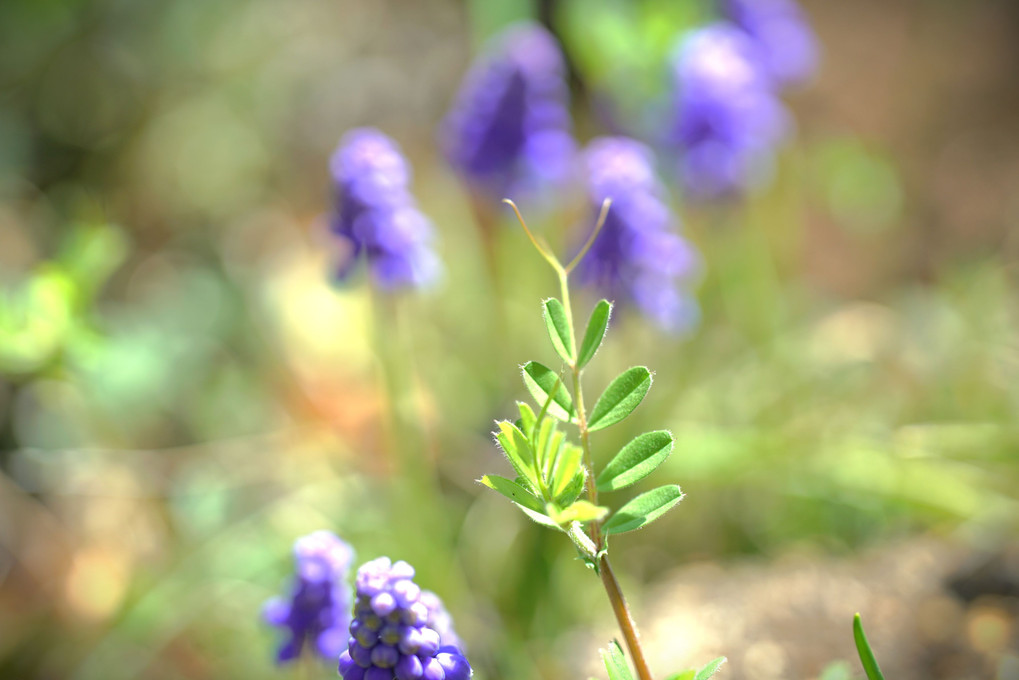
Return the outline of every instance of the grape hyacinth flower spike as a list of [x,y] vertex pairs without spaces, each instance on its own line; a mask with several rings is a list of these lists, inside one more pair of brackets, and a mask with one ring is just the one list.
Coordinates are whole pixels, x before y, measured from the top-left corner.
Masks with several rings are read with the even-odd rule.
[[523,23],[509,27],[493,39],[485,53],[470,70],[443,125],[441,136],[446,158],[476,192],[492,202],[523,192],[549,188],[567,179],[574,150],[571,129],[564,59],[555,38],[539,24]]
[[346,579],[354,557],[354,551],[349,545],[329,531],[318,531],[297,539],[293,548],[296,576],[289,597],[271,599],[263,607],[263,617],[271,625],[286,630],[286,639],[276,652],[277,663],[285,663],[297,659],[307,644],[313,653],[326,660],[336,660],[346,643],[346,632],[350,619],[351,594]]
[[693,198],[716,199],[740,194],[760,184],[770,171],[775,149],[786,134],[788,119],[785,109],[774,91],[770,77],[762,70],[758,51],[748,35],[733,24],[719,23],[692,32],[681,43],[674,58],[673,71],[676,99],[672,143],[679,149],[681,182]]
[[672,332],[681,332],[690,328],[698,318],[697,304],[681,287],[699,270],[699,257],[690,244],[672,229],[678,221],[667,205],[665,188],[656,176],[652,150],[644,144],[626,137],[604,137],[593,140],[584,152],[588,199],[595,215],[606,198],[613,201],[601,229],[578,268],[578,275],[582,283],[594,286],[601,294],[618,304],[633,304],[663,329]]
[[449,618],[436,595],[424,592],[413,582],[414,568],[402,560],[394,563],[387,557],[380,557],[361,566],[356,577],[356,600],[348,647],[340,656],[338,668],[343,680],[467,680],[473,673],[449,624]]
[[744,31],[756,44],[764,70],[777,86],[787,86],[807,80],[817,68],[818,56],[817,40],[801,9],[794,0],[722,0],[722,15]]
[[440,271],[439,261],[429,245],[434,235],[431,222],[421,213],[409,189],[411,170],[395,142],[375,128],[360,128],[347,132],[331,159],[330,167],[335,187],[337,206],[331,221],[331,231],[345,247],[345,254],[336,271],[337,279],[342,280],[349,276],[358,260],[364,256],[373,281],[382,288],[423,287],[435,281]]

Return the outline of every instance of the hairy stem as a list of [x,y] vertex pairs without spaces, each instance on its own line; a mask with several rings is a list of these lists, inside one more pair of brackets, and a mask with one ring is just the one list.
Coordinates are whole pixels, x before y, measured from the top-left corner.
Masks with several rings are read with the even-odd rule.
[[640,680],[652,680],[652,676],[643,652],[636,626],[619,584],[608,560],[607,554],[603,554],[599,561],[599,573],[625,641]]
[[[636,626],[618,581],[608,560],[607,553],[602,551],[605,546],[598,521],[589,523],[589,535],[596,549],[598,572],[602,582],[640,680],[653,680],[644,655]],[[577,415],[577,423],[589,479],[588,490],[589,501],[596,506],[598,502],[597,490],[594,480],[594,466],[581,381],[582,369],[575,360],[571,366],[573,381],[573,397]],[[573,339],[572,355],[576,356],[576,333],[574,325],[568,283],[568,269],[557,268],[564,308]],[[604,214],[608,207],[606,202],[600,222],[604,220]]]

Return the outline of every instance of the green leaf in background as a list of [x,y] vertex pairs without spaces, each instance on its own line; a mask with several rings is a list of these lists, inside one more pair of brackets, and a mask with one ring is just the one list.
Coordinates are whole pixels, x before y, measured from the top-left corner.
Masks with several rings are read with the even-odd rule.
[[604,533],[608,535],[624,533],[646,526],[661,516],[681,501],[684,495],[678,485],[666,485],[646,492],[634,498],[617,511],[603,526]]
[[676,673],[667,677],[666,680],[694,680],[695,675],[696,671],[692,669]]
[[633,676],[619,645],[614,639],[609,645],[608,650],[601,650],[601,655],[607,671],[609,680],[633,680]]
[[860,659],[868,680],[885,680],[871,649],[863,629],[860,614],[856,613],[854,617],[853,628],[854,639]]
[[620,421],[629,415],[640,403],[650,388],[652,381],[651,372],[645,367],[639,366],[630,368],[615,378],[598,399],[593,408],[588,424],[588,429],[592,431],[604,428]]
[[565,362],[572,365],[574,361],[574,341],[572,324],[561,302],[555,298],[550,298],[544,301],[543,309],[545,321],[549,336],[556,351]]
[[574,406],[570,396],[557,373],[537,362],[531,361],[524,365],[522,372],[525,385],[537,403],[545,404],[551,393],[552,399],[548,406],[547,412],[554,417],[564,421],[568,422],[574,417]]
[[520,477],[526,480],[532,491],[537,491],[539,487],[537,478],[534,472],[533,463],[533,453],[527,440],[515,425],[507,421],[501,421],[497,423],[500,430],[496,436],[498,442],[512,466]]
[[648,475],[670,455],[674,445],[674,438],[669,431],[655,431],[642,434],[631,441],[610,461],[597,478],[597,490],[601,492],[615,491],[629,486]]
[[699,670],[697,672],[694,677],[694,680],[707,680],[716,673],[723,664],[728,660],[723,656],[715,659],[707,664]]
[[577,367],[582,368],[594,357],[602,342],[606,332],[612,309],[612,304],[603,298],[595,305],[589,320],[578,355]]
[[597,506],[585,500],[578,500],[561,511],[552,504],[547,504],[545,510],[547,515],[560,525],[568,524],[575,521],[583,523],[584,522],[602,519],[608,512],[608,508],[601,506]]

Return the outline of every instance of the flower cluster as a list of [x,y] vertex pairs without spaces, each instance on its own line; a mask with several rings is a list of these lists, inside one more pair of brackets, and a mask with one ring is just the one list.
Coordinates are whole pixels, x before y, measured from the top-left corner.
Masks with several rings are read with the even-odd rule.
[[680,333],[697,320],[698,311],[695,302],[679,288],[697,270],[699,261],[694,249],[672,229],[676,221],[666,202],[666,190],[655,174],[653,152],[642,143],[623,137],[606,137],[593,140],[584,152],[588,199],[595,212],[607,197],[613,200],[602,229],[577,269],[582,281],[594,285],[610,300],[631,302],[666,330]]
[[722,9],[724,17],[744,31],[757,46],[758,57],[764,70],[778,86],[782,86],[804,81],[813,73],[817,66],[818,50],[816,39],[799,6],[792,0],[723,0]]
[[286,629],[287,636],[275,655],[280,664],[299,658],[306,644],[320,657],[331,660],[339,655],[346,641],[345,633],[350,619],[351,595],[346,579],[354,556],[353,548],[329,531],[318,531],[296,540],[293,549],[296,571],[296,576],[289,598],[272,598],[264,605],[263,618],[274,627]]
[[443,127],[443,146],[448,160],[474,188],[490,199],[513,197],[519,192],[556,184],[566,178],[574,152],[563,55],[553,36],[539,25],[526,23],[512,26],[501,33],[468,73]]
[[732,24],[717,23],[695,31],[688,35],[677,51],[673,65],[677,116],[672,139],[681,151],[680,172],[683,185],[694,198],[714,199],[740,193],[759,184],[770,169],[775,148],[785,135],[788,124],[787,114],[775,91],[770,77],[762,70],[757,48],[747,33]]
[[[356,577],[356,600],[348,647],[339,657],[339,672],[344,680],[465,680],[472,676],[472,669],[460,649],[450,626],[450,620],[436,595],[423,592],[413,581],[414,569],[404,561],[391,562],[389,558],[381,557],[362,565]],[[440,628],[445,628],[445,636],[440,633]]]
[[440,270],[439,262],[429,245],[433,235],[432,224],[419,210],[409,188],[411,172],[397,145],[384,134],[374,128],[359,128],[347,133],[329,162],[337,197],[337,208],[332,217],[331,230],[348,248],[336,272],[337,279],[348,277],[361,254],[366,260],[373,279],[383,288],[416,287],[427,285],[436,279]]

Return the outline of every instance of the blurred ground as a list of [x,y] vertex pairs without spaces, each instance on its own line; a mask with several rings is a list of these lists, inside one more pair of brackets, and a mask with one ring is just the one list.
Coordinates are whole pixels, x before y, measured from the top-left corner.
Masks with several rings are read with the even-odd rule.
[[768,562],[742,561],[722,566],[708,562],[678,569],[648,593],[646,639],[655,652],[650,662],[654,668],[675,668],[689,658],[710,659],[736,649],[725,669],[727,677],[754,680],[795,677],[853,677],[857,663],[850,630],[853,612],[860,611],[870,640],[885,676],[914,680],[944,678],[997,678],[1001,680],[1019,677],[1019,569],[1016,546],[988,554],[974,551],[971,547],[926,537],[889,546],[876,546],[851,559],[835,559],[814,554],[788,554]]
[[[436,152],[434,131],[476,46],[506,18],[528,13],[527,4],[293,0],[190,1],[14,0],[0,5],[0,677],[24,680],[271,678],[296,673],[271,667],[273,636],[257,619],[261,602],[284,587],[293,538],[319,528],[335,529],[369,558],[381,553],[410,559],[453,609],[482,679],[602,677],[591,649],[614,635],[603,596],[559,536],[546,536],[473,481],[501,464],[487,432],[523,396],[515,366],[548,355],[537,303],[555,284],[516,230],[500,238],[505,299],[495,299],[464,192]],[[628,429],[669,427],[679,442],[665,471],[689,496],[667,521],[620,541],[619,565],[659,670],[678,670],[726,653],[722,679],[817,678],[831,661],[824,680],[861,676],[851,650],[851,614],[859,610],[888,678],[1017,678],[1016,539],[1019,534],[1019,305],[1015,267],[1019,213],[1019,3],[1008,0],[803,1],[824,49],[816,81],[789,97],[799,127],[769,190],[738,207],[676,205],[707,263],[701,329],[681,342],[655,334],[635,316],[621,318],[590,377],[596,387],[627,365],[645,363],[657,371],[655,387]],[[325,161],[345,129],[376,124],[400,140],[415,168],[415,193],[439,228],[448,278],[436,293],[380,308],[359,285],[330,287],[321,218],[330,205]],[[396,410],[419,422],[413,450],[437,483],[426,489],[405,486],[381,377],[394,356],[406,381]],[[557,243],[568,244],[580,202],[566,194],[560,211],[534,219]],[[598,8],[641,7],[649,32],[671,24],[675,2],[598,3]],[[604,134],[590,99],[579,98],[576,108],[580,135]],[[602,433],[598,451],[608,455],[627,433]]]

